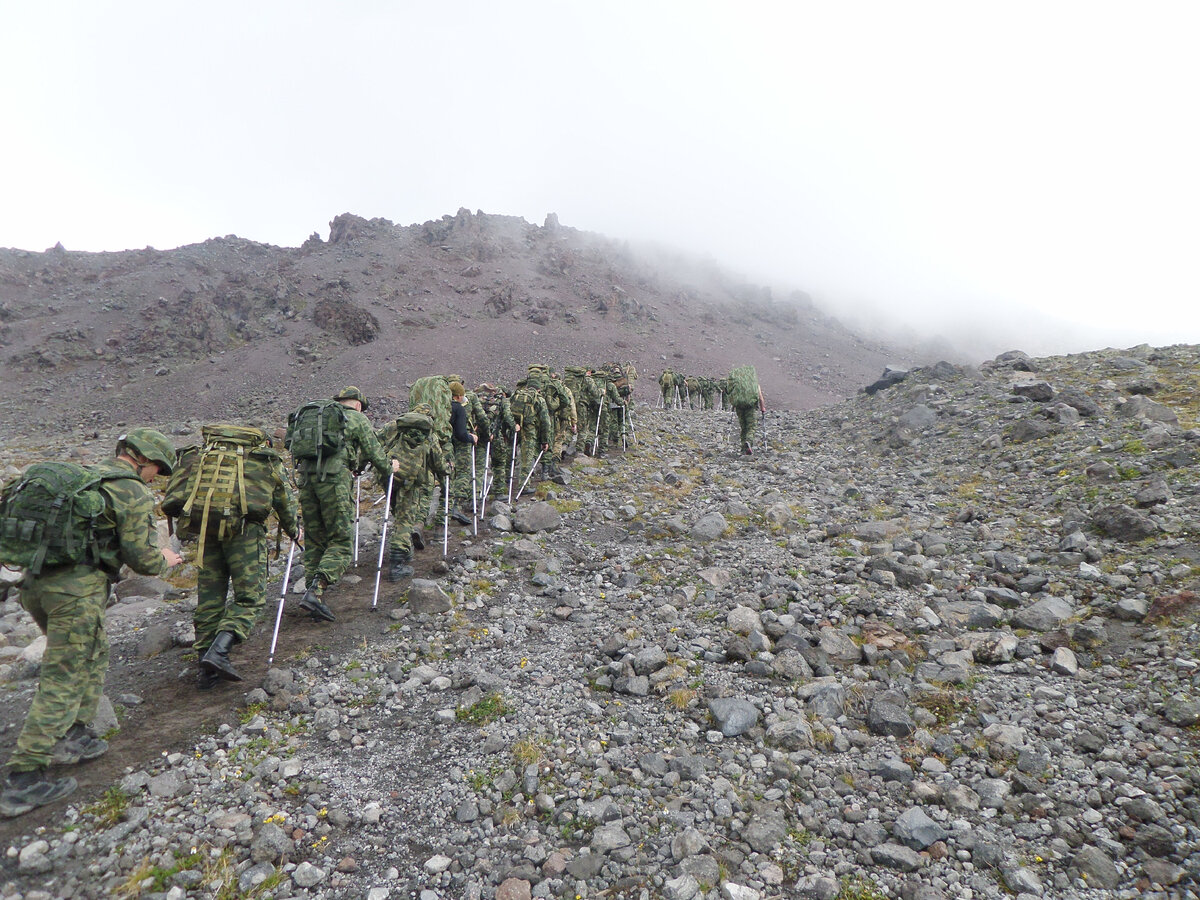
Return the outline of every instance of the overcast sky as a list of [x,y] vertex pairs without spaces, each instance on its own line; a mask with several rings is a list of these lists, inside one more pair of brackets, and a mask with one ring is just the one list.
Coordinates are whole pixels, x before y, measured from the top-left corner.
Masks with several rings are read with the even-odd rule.
[[647,239],[707,255],[756,282],[806,290],[824,307],[850,320],[887,319],[924,334],[1046,353],[1200,339],[1200,2],[919,2],[447,2],[32,3],[0,0],[0,83],[4,94],[0,162],[0,245],[41,251],[59,241],[72,250],[163,249],[227,234],[293,247],[344,211],[410,225],[465,208],[541,220],[555,210],[563,224],[620,238]]

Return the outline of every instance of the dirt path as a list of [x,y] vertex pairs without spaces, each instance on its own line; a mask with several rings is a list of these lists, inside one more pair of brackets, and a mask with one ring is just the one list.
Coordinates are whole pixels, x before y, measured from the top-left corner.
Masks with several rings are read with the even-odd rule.
[[[206,694],[195,689],[195,654],[188,648],[175,647],[149,659],[138,656],[136,633],[114,638],[105,691],[113,699],[130,693],[141,698],[141,704],[125,705],[119,733],[111,740],[109,752],[97,760],[62,770],[78,780],[79,788],[70,798],[13,819],[0,819],[0,840],[5,846],[42,827],[53,827],[60,822],[65,803],[86,805],[112,787],[128,770],[137,771],[162,754],[189,751],[199,738],[225,723],[235,724],[246,693],[261,684],[267,672],[267,660],[280,586],[277,580],[268,587],[268,602],[263,618],[249,639],[233,653],[235,664],[244,681],[240,683],[225,682]],[[391,584],[382,578],[378,611],[371,610],[375,571],[372,552],[352,574],[362,578],[357,584],[341,583],[326,595],[338,618],[335,623],[317,623],[299,612],[296,595],[289,595],[276,651],[276,664],[303,659],[313,654],[340,655],[393,624],[387,614],[407,582]],[[0,699],[0,722],[5,726],[0,745],[4,760],[11,754],[29,705],[32,683],[22,683],[25,688]],[[415,559],[416,578],[433,578],[433,568],[441,559],[441,543],[431,543]],[[180,613],[170,608],[157,613],[153,621],[176,620]],[[451,531],[449,554],[458,553],[462,541]]]

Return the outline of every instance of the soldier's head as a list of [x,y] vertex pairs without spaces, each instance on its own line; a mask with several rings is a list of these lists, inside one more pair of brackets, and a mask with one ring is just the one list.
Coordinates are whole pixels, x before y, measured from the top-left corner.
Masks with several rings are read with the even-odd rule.
[[134,428],[119,437],[115,456],[131,463],[135,468],[139,477],[148,484],[158,475],[170,475],[173,470],[176,459],[176,451],[170,440],[160,432],[149,428]]
[[347,406],[362,411],[368,410],[369,405],[367,399],[361,390],[355,386],[348,386],[332,398]]
[[453,399],[459,401],[463,400],[465,396],[465,389],[461,382],[456,380],[449,383],[451,394]]

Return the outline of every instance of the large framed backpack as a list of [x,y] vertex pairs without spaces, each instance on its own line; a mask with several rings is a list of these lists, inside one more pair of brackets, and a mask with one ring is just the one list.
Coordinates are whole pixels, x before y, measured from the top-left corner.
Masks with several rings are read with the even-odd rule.
[[732,369],[728,377],[729,387],[728,398],[734,407],[743,407],[756,405],[758,401],[759,388],[756,371],[753,366],[746,365]]
[[181,539],[198,539],[197,560],[203,560],[205,541],[210,537],[222,540],[241,531],[246,523],[263,523],[271,516],[280,458],[270,447],[265,433],[260,429],[224,424],[205,425],[202,430],[203,446],[183,449],[168,484],[162,507],[165,514],[178,518],[178,533]]

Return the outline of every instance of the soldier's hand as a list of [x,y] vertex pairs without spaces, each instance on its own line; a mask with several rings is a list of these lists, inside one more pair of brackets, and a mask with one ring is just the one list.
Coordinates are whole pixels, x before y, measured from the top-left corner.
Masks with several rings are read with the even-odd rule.
[[162,548],[161,552],[169,567],[173,567],[182,564],[183,558],[176,552],[169,548]]
[[400,464],[398,459],[391,459],[391,471],[394,473],[398,473],[400,469]]
[[541,449],[543,452],[547,450],[549,446],[548,443],[544,443],[541,445]]
[[478,442],[478,436],[473,433],[469,435],[473,444],[477,444]]
[[577,425],[572,425],[571,428],[571,432],[574,434],[578,433],[577,432]]
[[514,428],[514,432],[520,432],[521,428],[521,424],[515,424]]

